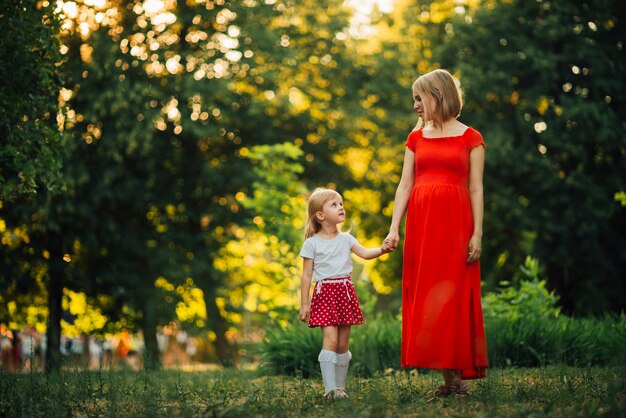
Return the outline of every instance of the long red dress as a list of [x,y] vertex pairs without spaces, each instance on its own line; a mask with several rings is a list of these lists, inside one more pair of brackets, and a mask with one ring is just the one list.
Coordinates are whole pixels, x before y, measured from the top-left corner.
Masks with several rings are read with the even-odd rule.
[[461,369],[463,380],[485,377],[488,362],[481,303],[480,274],[479,262],[467,264],[468,244],[473,232],[473,219],[469,195],[469,155],[472,148],[485,145],[479,132],[470,127],[460,136],[437,138],[424,138],[420,129],[410,133],[405,145],[415,153],[415,180],[408,204],[404,245],[402,296],[402,336],[401,359],[402,367],[415,367],[435,369]]

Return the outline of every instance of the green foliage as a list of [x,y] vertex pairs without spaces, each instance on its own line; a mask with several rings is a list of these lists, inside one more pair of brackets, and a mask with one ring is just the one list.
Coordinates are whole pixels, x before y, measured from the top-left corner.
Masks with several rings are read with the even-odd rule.
[[[14,282],[29,283],[36,273],[56,281],[46,280],[58,296],[64,286],[87,293],[113,321],[131,310],[145,332],[148,351],[156,349],[155,326],[173,319],[176,301],[153,286],[159,276],[176,286],[192,281],[205,292],[208,327],[216,334],[219,356],[225,356],[226,334],[230,325],[225,316],[240,316],[241,304],[230,299],[229,272],[220,271],[213,265],[220,249],[238,239],[239,225],[248,226],[255,209],[241,204],[256,188],[270,192],[257,194],[258,209],[271,213],[267,220],[280,239],[293,243],[296,229],[286,226],[284,219],[300,218],[302,166],[307,165],[308,174],[324,172],[333,164],[329,147],[337,147],[337,140],[323,133],[335,128],[341,112],[335,111],[345,91],[336,68],[339,61],[344,72],[350,65],[345,42],[334,36],[347,26],[349,17],[342,0],[327,2],[225,2],[219,3],[157,2],[168,22],[159,24],[149,9],[134,1],[124,0],[104,4],[70,3],[77,13],[65,13],[65,29],[59,38],[65,58],[63,102],[69,107],[64,122],[68,139],[64,174],[73,184],[59,200],[47,195],[32,204],[2,208],[2,232],[21,228],[27,238],[10,247],[3,244],[1,261],[11,268],[0,271],[0,279],[7,289],[19,288]],[[9,13],[1,21],[7,24],[2,53],[10,53],[6,42],[42,25],[16,24]],[[29,74],[33,66],[40,66],[34,74],[49,78],[49,65],[23,54],[11,74]],[[254,146],[279,143],[275,155],[267,154],[260,163],[244,157],[271,152]],[[41,22],[43,13],[36,14],[31,3],[22,17]],[[39,41],[54,43],[53,52],[59,53],[59,40],[46,32]],[[284,152],[285,172],[271,172]],[[2,87],[2,98],[11,91],[24,96],[24,90]],[[282,193],[295,194],[287,206],[281,204]],[[21,13],[25,2],[13,2],[12,12]],[[60,321],[60,308],[50,320],[51,325]],[[50,174],[55,172],[56,165],[44,160]],[[24,146],[37,145],[32,141],[23,141]],[[277,252],[284,257],[284,243]],[[225,306],[217,307],[217,300],[225,301]],[[3,148],[13,158],[11,147]],[[298,148],[306,148],[306,159]],[[26,81],[13,84],[27,87]]]
[[57,127],[56,115],[59,107],[57,98],[62,84],[57,66],[61,63],[58,38],[59,22],[54,12],[55,2],[40,3],[28,0],[14,0],[0,3],[0,104],[0,202],[11,202],[22,196],[28,196],[42,189],[58,192],[62,183],[61,170],[63,158],[61,136]]
[[537,260],[527,257],[525,266],[520,267],[526,277],[520,281],[519,287],[514,287],[508,282],[501,282],[502,287],[499,291],[486,294],[483,298],[483,309],[485,317],[494,318],[507,322],[514,322],[520,320],[526,320],[535,317],[542,321],[558,318],[560,310],[557,305],[558,297],[553,291],[549,291],[546,287],[546,281],[538,278],[539,264]]
[[625,29],[618,24],[626,18],[625,11],[619,1],[589,0],[574,3],[567,1],[480,1],[463,15],[452,15],[440,23],[446,30],[439,46],[433,48],[433,61],[459,75],[463,86],[466,102],[461,119],[482,131],[487,145],[485,180],[485,230],[483,268],[486,280],[492,285],[512,277],[527,254],[533,254],[545,263],[549,283],[560,295],[562,304],[568,312],[587,313],[618,312],[624,308],[626,253],[626,225],[623,210],[612,201],[615,191],[624,190],[626,175],[625,105],[623,95],[615,93],[626,90],[623,74],[626,69],[622,44]]
[[353,355],[353,362],[351,362],[351,366],[355,375],[366,377],[374,376],[389,369],[397,369],[400,363],[400,349],[401,335],[400,322],[397,318],[387,314],[379,314],[361,326],[355,327],[351,333],[351,341],[350,350]]
[[265,340],[259,348],[263,365],[266,372],[273,374],[298,375],[305,377],[315,376],[319,375],[319,363],[316,361],[322,345],[322,336],[319,330],[310,329],[304,324],[294,321],[284,328],[276,324],[267,327]]
[[[612,201],[615,191],[624,190],[625,168],[624,107],[622,95],[616,93],[624,90],[623,28],[617,23],[625,19],[625,10],[618,1],[595,0],[572,3],[567,0],[551,1],[475,1],[456,5],[452,1],[420,1],[419,9],[412,1],[396,1],[394,11],[380,20],[381,35],[358,44],[359,51],[365,51],[358,58],[376,77],[358,74],[363,109],[354,111],[354,137],[360,134],[361,115],[380,129],[375,142],[362,141],[361,148],[367,150],[375,143],[376,154],[369,163],[374,169],[361,179],[355,176],[361,189],[380,191],[383,204],[394,199],[389,185],[397,185],[403,151],[402,142],[417,119],[410,117],[410,85],[415,78],[435,68],[447,68],[461,79],[465,105],[459,120],[482,131],[486,142],[484,248],[481,267],[488,289],[494,289],[500,281],[514,278],[526,255],[533,254],[545,263],[549,283],[561,296],[560,303],[567,312],[581,314],[623,311],[626,289],[622,273],[626,268],[626,226],[622,209]],[[389,262],[377,267],[399,298],[400,258],[394,254]],[[384,237],[389,223],[380,217],[372,217],[367,226]],[[383,162],[393,162],[398,171],[386,172]]]
[[[300,322],[293,322],[283,329],[277,324],[267,329],[266,338],[259,349],[266,372],[273,374],[300,375],[304,377],[319,376],[320,372],[317,359],[322,345],[321,333],[319,329],[310,329]],[[400,363],[400,323],[396,318],[381,315],[361,325],[353,327],[350,338],[350,350],[353,356],[351,364],[351,373],[363,377],[370,377],[389,369],[397,369]]]
[[545,280],[541,280],[538,276],[540,270],[538,262],[528,257],[522,270],[526,278],[520,281],[519,287],[514,287],[507,283],[499,291],[486,294],[483,298],[483,309],[489,358],[492,366],[536,366],[548,364],[563,363],[571,365],[600,365],[623,364],[626,360],[626,355],[623,349],[626,345],[626,315],[615,316],[607,314],[601,318],[577,318],[560,315],[560,309],[557,305],[558,299],[554,292],[547,289]]
[[249,156],[254,165],[253,169],[256,179],[253,183],[253,197],[248,199],[244,200],[244,206],[258,216],[256,222],[261,232],[275,236],[281,241],[294,245],[302,241],[302,231],[294,225],[294,221],[302,223],[302,219],[305,215],[302,196],[307,192],[298,178],[305,169],[298,161],[303,156],[303,150],[291,143],[269,145],[259,145],[251,148]]

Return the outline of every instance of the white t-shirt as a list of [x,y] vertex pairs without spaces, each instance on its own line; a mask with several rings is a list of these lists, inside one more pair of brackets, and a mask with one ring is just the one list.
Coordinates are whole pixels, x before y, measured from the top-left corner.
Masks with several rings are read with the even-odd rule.
[[352,271],[351,248],[358,241],[348,233],[340,233],[334,238],[329,240],[320,238],[317,234],[306,239],[299,255],[304,258],[308,258],[313,260],[313,282],[318,282],[324,279],[348,276]]

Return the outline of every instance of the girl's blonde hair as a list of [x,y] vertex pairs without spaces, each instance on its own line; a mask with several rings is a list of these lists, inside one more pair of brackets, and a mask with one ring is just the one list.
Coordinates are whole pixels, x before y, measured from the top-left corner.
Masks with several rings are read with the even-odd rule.
[[316,188],[309,197],[307,208],[307,219],[305,225],[305,239],[314,235],[321,230],[321,225],[316,215],[317,211],[322,211],[323,207],[328,201],[337,196],[341,199],[341,195],[337,192],[335,190],[323,188]]
[[[444,122],[452,118],[457,118],[460,114],[462,106],[462,93],[459,81],[455,78],[446,70],[438,69],[420,76],[411,87],[423,98],[428,95],[434,98],[435,108],[433,109],[428,108],[427,114],[432,120],[433,125],[437,128],[442,128]],[[427,121],[420,118],[416,127],[416,129],[423,127]],[[423,103],[427,106],[426,102]]]

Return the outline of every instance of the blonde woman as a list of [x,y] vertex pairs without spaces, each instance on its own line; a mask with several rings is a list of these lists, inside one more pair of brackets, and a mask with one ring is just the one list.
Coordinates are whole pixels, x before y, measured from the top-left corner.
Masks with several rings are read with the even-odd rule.
[[462,397],[470,394],[465,380],[484,377],[488,366],[486,345],[481,304],[480,273],[479,259],[481,254],[483,213],[483,176],[485,153],[485,144],[480,132],[457,121],[462,105],[461,94],[455,79],[446,70],[436,70],[419,77],[412,86],[414,109],[419,115],[418,126],[407,138],[402,175],[396,193],[390,231],[384,243],[395,249],[399,242],[400,224],[406,212],[402,286],[402,329],[401,366],[436,369],[442,371],[444,384],[435,391],[436,395],[446,396],[452,394]]

